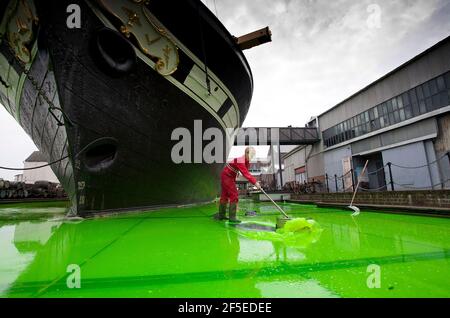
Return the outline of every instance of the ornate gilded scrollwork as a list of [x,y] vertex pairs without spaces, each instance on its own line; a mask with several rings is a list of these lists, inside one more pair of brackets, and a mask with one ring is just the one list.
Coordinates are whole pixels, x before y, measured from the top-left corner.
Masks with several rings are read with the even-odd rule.
[[38,25],[39,21],[34,4],[33,0],[17,0],[13,12],[10,16],[9,20],[7,23],[6,35],[10,45],[14,50],[18,58],[25,63],[31,63],[31,53],[27,46],[34,39],[35,35],[33,32],[33,24]]
[[141,51],[155,61],[155,68],[157,72],[164,76],[169,75],[175,72],[179,64],[178,48],[170,38],[165,30],[155,22],[147,8],[148,0],[97,0],[101,5],[105,9],[119,19],[123,24],[120,28],[120,32],[128,38],[132,36],[135,38]]

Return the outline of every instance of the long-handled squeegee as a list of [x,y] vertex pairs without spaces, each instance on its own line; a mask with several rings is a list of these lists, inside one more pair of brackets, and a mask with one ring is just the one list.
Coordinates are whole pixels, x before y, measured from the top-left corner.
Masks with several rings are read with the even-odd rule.
[[365,165],[362,171],[360,176],[358,177],[358,181],[357,186],[354,192],[352,200],[350,206],[348,207],[354,211],[355,212],[351,215],[353,216],[356,216],[360,214],[360,210],[358,207],[354,206],[353,205],[356,195],[358,191],[361,180],[361,179],[364,175],[368,165],[369,161],[367,160]]
[[263,190],[265,189],[260,188],[261,192],[273,203],[282,214],[285,217],[283,218],[279,218],[277,221],[277,228],[283,228],[287,221],[292,220],[280,206]]

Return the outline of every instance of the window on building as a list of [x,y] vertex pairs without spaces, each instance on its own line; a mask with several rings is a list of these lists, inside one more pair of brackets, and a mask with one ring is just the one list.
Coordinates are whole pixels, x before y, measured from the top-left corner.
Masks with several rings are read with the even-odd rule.
[[423,95],[424,93],[424,98],[426,98],[430,96],[431,95],[430,86],[429,88],[429,83],[427,82],[422,85]]
[[409,91],[409,98],[411,103],[412,103],[416,102],[416,104],[418,100],[417,99],[417,90],[415,89],[413,89]]
[[419,101],[424,99],[425,98],[423,90],[423,86],[419,86],[414,90],[416,90],[418,99]]
[[435,95],[436,93],[437,95],[438,89],[437,84],[435,79],[434,79],[429,82],[430,92],[431,96]]
[[408,91],[368,110],[332,127],[324,132],[325,145],[329,147],[382,128],[387,127],[446,106],[450,105],[450,72],[447,73],[411,89]]
[[404,108],[400,108],[399,111],[400,118],[400,122],[403,121],[405,121],[406,117]]
[[388,114],[388,110],[387,103],[383,103],[382,106],[382,112],[384,115]]
[[426,108],[426,112],[429,112],[433,110],[432,104],[432,100],[431,97],[429,97],[425,99]]
[[432,96],[432,109],[435,110],[441,107],[440,102],[440,96],[437,94]]
[[438,91],[443,91],[447,88],[446,87],[444,76],[439,76],[437,79],[437,83]]
[[391,125],[395,124],[394,113],[392,112],[390,113],[389,114],[389,119],[390,125]]
[[404,107],[403,100],[402,96],[398,96],[400,97],[397,97],[397,104],[399,109],[403,108]]
[[392,113],[393,111],[393,107],[392,102],[390,99],[387,103],[387,113]]
[[380,127],[383,128],[385,127],[385,123],[384,116],[383,116],[379,118],[380,122]]
[[404,109],[405,117],[405,119],[409,119],[413,117],[414,116],[413,114],[412,107],[408,105],[408,107],[407,105]]
[[402,98],[403,106],[405,107],[411,104],[410,101],[409,95],[408,92],[404,92],[406,93],[402,94]]
[[447,89],[450,89],[450,72],[446,73],[444,77],[445,77],[445,80]]
[[391,101],[392,103],[392,107],[393,111],[394,111],[398,110],[397,101],[396,97],[395,99],[394,97]]
[[450,89],[449,91],[445,91],[440,93],[439,95],[440,99],[440,103],[441,107],[444,107],[450,105]]
[[421,99],[423,100],[420,100],[419,104],[419,108],[420,114],[423,114],[427,112],[426,107],[425,100]]
[[380,123],[379,119],[374,119],[376,120],[371,121],[371,131],[377,130],[380,129]]
[[400,122],[400,120],[399,111],[394,111],[394,123],[396,124]]

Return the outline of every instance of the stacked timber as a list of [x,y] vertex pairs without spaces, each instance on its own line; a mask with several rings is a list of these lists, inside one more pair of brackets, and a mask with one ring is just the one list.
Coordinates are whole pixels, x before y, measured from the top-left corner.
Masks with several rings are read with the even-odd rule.
[[46,181],[38,181],[33,184],[28,184],[24,182],[11,182],[6,180],[0,179],[0,200],[16,200],[32,198],[62,198],[66,196],[66,195],[62,187],[58,184]]

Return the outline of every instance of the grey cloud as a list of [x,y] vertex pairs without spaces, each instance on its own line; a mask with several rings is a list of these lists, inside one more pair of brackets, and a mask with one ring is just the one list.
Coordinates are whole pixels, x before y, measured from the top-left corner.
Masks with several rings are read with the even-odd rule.
[[[289,1],[249,0],[245,1],[223,0],[216,0],[218,15],[228,29],[236,36],[269,25],[273,33],[273,42],[245,52],[253,71],[255,80],[255,90],[252,106],[246,121],[246,126],[261,125],[302,125],[312,116],[321,113],[450,34],[450,2],[440,0],[422,1],[418,0],[398,1],[355,1],[343,0],[333,1],[293,0]],[[381,29],[370,29],[366,23],[370,14],[367,9],[370,4],[378,4],[381,10]],[[209,0],[205,2],[211,7],[213,0]]]

